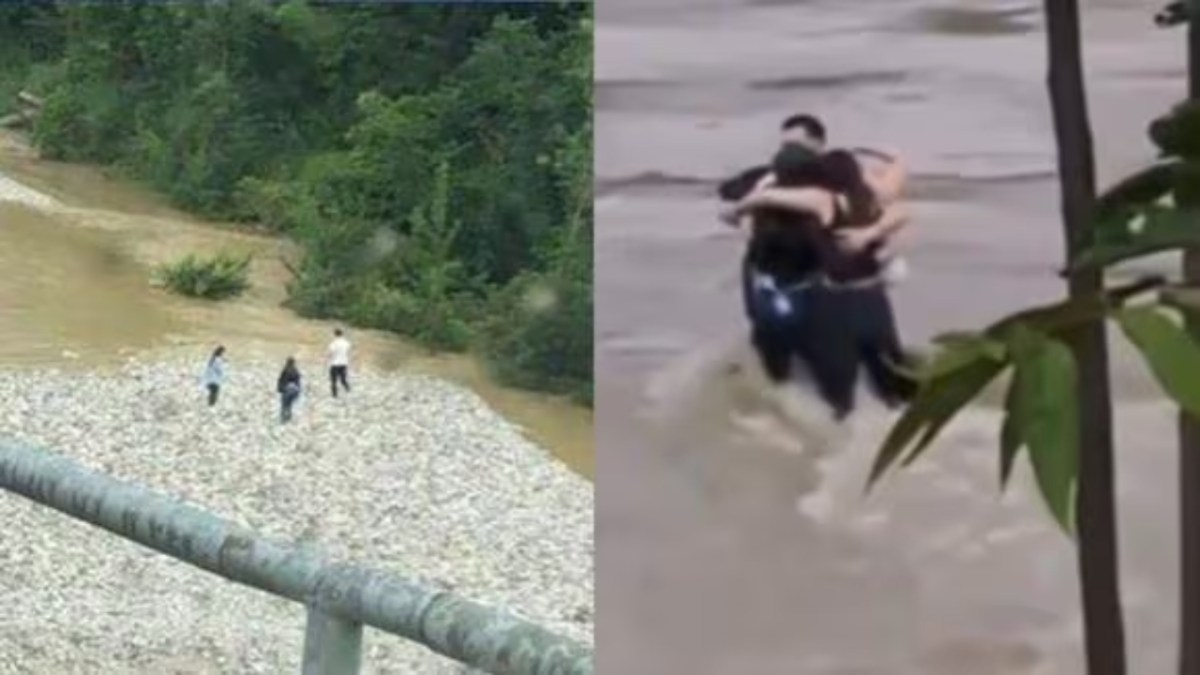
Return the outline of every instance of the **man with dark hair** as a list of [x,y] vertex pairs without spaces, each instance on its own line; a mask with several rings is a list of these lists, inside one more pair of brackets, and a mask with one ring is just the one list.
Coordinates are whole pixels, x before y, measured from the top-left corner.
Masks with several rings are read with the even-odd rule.
[[785,119],[781,126],[785,142],[791,142],[818,150],[823,149],[826,143],[827,135],[824,124],[815,116],[801,113],[793,115]]
[[[808,150],[814,159],[826,149],[826,130],[824,124],[814,116],[802,113],[790,116],[783,121],[781,128],[782,144],[793,145]],[[721,183],[717,189],[722,201],[736,201],[743,198],[771,173],[770,165],[765,164],[750,168]]]

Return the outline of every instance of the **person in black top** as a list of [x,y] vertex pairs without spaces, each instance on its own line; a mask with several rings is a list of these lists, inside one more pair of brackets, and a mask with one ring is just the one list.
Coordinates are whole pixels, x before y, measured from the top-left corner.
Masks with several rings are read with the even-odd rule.
[[277,381],[277,390],[281,398],[281,423],[288,423],[292,418],[292,410],[301,393],[301,376],[294,357],[288,357]]
[[[781,125],[782,147],[789,148],[796,160],[807,158],[813,160],[818,159],[824,150],[826,141],[826,130],[824,124],[814,116],[806,114],[796,114],[785,119]],[[737,175],[721,182],[717,189],[719,198],[726,202],[736,202],[748,196],[761,183],[770,179],[772,172],[772,164],[765,164],[752,167],[741,172]],[[741,280],[743,308],[747,318],[751,320],[752,286],[752,277],[748,259],[743,257],[741,271]]]

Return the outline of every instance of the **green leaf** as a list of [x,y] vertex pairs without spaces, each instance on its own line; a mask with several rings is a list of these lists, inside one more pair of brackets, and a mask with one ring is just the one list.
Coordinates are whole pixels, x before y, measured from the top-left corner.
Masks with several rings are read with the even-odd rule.
[[986,359],[982,359],[960,370],[954,372],[954,381],[944,389],[938,402],[939,408],[931,417],[920,438],[900,464],[905,467],[911,465],[936,438],[942,429],[958,411],[977,396],[1006,366],[1006,362]]
[[1002,424],[1000,440],[1000,487],[1002,491],[1007,487],[1016,458],[1024,443],[1021,433],[1021,422],[1019,417],[1018,398],[1020,390],[1018,382],[1019,374],[1015,370],[1006,395],[1005,404],[1005,416]]
[[939,346],[948,347],[977,340],[985,336],[982,332],[972,331],[949,331],[934,336],[930,339],[932,343]]
[[1137,306],[1123,309],[1116,313],[1115,318],[1129,340],[1138,348],[1160,385],[1172,399],[1194,416],[1200,417],[1200,346],[1176,323],[1166,314],[1153,306]]
[[1094,294],[1085,297],[1061,301],[1020,311],[995,322],[984,331],[987,336],[997,340],[1008,341],[1011,330],[1020,325],[1044,334],[1053,335],[1065,330],[1106,316],[1111,306],[1103,294]]
[[1165,156],[1200,157],[1200,102],[1188,100],[1176,105],[1169,113],[1153,121],[1149,128],[1150,138]]
[[1177,160],[1156,164],[1142,169],[1111,186],[1097,198],[1096,210],[1097,220],[1104,221],[1128,209],[1149,205],[1171,191],[1176,169],[1180,164]]
[[1174,205],[1178,208],[1185,209],[1194,209],[1200,205],[1200,163],[1193,161],[1186,161],[1173,167],[1172,176],[1171,193]]
[[[1200,246],[1200,210],[1160,206],[1150,206],[1135,212],[1128,212],[1101,226],[1103,236],[1096,242],[1081,252],[1068,266],[1069,271],[1106,267],[1135,258],[1190,246]],[[1137,219],[1137,227],[1130,226]]]
[[985,336],[957,338],[935,355],[933,359],[923,366],[918,374],[920,380],[933,379],[952,373],[981,359],[999,362],[1004,362],[1007,357],[1007,347],[1003,342],[986,337]]
[[973,399],[1003,368],[1005,364],[981,356],[973,362],[949,373],[924,383],[914,400],[893,426],[876,456],[867,484],[868,489],[903,455],[917,436],[921,436],[902,464],[909,465],[935,439],[937,434],[956,413]]
[[1016,364],[1015,393],[1012,401],[1015,414],[1014,424],[1028,449],[1038,487],[1052,514],[1061,527],[1068,532],[1074,531],[1074,510],[1078,469],[1078,447],[1079,417],[1076,387],[1077,367],[1069,347],[1019,325],[1010,334],[1010,345]]

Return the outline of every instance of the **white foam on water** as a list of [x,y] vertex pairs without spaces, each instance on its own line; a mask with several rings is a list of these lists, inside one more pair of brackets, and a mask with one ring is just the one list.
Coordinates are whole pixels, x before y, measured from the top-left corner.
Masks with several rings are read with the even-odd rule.
[[24,204],[36,208],[52,208],[61,205],[58,201],[48,195],[28,187],[0,173],[0,202],[14,202]]
[[[800,516],[825,527],[849,526],[856,530],[873,530],[886,525],[888,516],[864,499],[864,488],[875,453],[895,414],[883,408],[863,384],[860,388],[856,413],[845,423],[834,422],[828,405],[818,396],[802,371],[793,383],[777,387],[767,379],[750,344],[741,336],[705,344],[688,352],[648,379],[645,413],[677,460],[693,465],[707,463],[709,456],[714,466],[749,449],[796,457],[795,472],[818,475],[817,485],[794,488],[793,507]],[[694,440],[705,439],[702,447]]]
[[[855,413],[843,424],[834,423],[828,408],[802,374],[796,383],[781,387],[770,384],[744,336],[701,344],[650,377],[644,393],[648,404],[642,409],[661,440],[655,446],[669,449],[667,456],[703,490],[733,479],[726,473],[733,464],[751,463],[760,488],[776,483],[791,486],[791,507],[797,515],[822,529],[864,535],[887,527],[893,520],[890,511],[901,502],[924,502],[936,495],[956,498],[988,514],[999,495],[994,472],[994,444],[1002,418],[999,410],[970,406],[949,423],[924,458],[866,492],[866,483],[878,449],[898,415],[882,406],[864,384],[860,384]],[[931,540],[926,554],[961,544],[961,537],[978,523],[968,518],[961,533],[952,527]],[[1026,469],[1020,465],[1012,483],[1023,499],[1039,499],[1023,484],[1029,482]],[[1010,530],[998,535],[996,544],[1045,530],[1040,525],[1025,531]],[[808,481],[777,474],[788,470]],[[779,461],[789,455],[795,462]]]

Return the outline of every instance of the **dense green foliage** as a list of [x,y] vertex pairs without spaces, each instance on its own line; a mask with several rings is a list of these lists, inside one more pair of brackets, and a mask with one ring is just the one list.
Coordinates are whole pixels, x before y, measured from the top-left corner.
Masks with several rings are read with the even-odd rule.
[[[1160,290],[1167,280],[1153,276],[1122,286],[1109,286],[1099,293],[1021,310],[979,331],[948,334],[939,338],[942,348],[921,372],[922,384],[915,400],[898,419],[879,450],[870,480],[876,481],[895,464],[908,465],[919,458],[949,421],[1006,371],[1011,374],[999,444],[1001,484],[1005,485],[1016,459],[1023,450],[1028,455],[1038,487],[1056,520],[1066,531],[1074,532],[1080,452],[1077,421],[1080,410],[1075,385],[1080,367],[1068,346],[1085,324],[1113,320],[1137,350],[1164,391],[1182,409],[1200,418],[1200,348],[1180,319],[1200,312],[1195,301],[1168,288],[1165,298],[1130,306],[1126,302],[1143,293]],[[1186,100],[1149,124],[1149,137],[1159,150],[1159,160],[1117,182],[1099,196],[1089,234],[1090,243],[1073,254],[1068,270],[1109,269],[1117,264],[1168,251],[1182,251],[1200,244],[1195,227],[1200,207],[1200,103]]]
[[296,239],[306,252],[290,290],[292,307],[305,315],[394,330],[441,349],[478,348],[505,382],[590,398],[592,321],[591,265],[591,18],[588,4],[323,5],[314,3],[232,3],[0,6],[0,113],[21,86],[46,99],[33,139],[48,158],[109,164],[160,189],[182,207],[215,218],[253,223]]
[[249,287],[248,272],[253,257],[249,255],[241,256],[226,252],[222,252],[210,258],[201,258],[193,254],[187,256],[175,262],[161,266],[156,272],[158,279],[168,290],[182,295],[212,300],[226,299],[238,296]]

